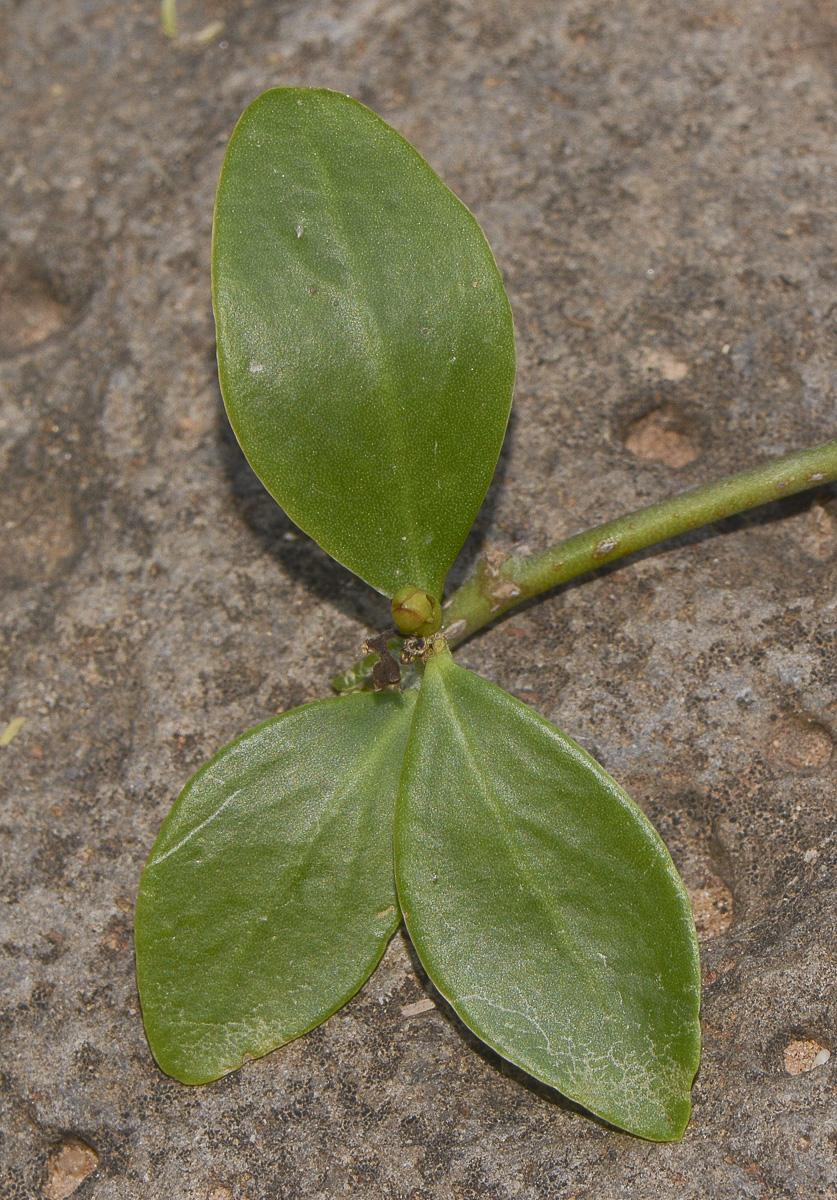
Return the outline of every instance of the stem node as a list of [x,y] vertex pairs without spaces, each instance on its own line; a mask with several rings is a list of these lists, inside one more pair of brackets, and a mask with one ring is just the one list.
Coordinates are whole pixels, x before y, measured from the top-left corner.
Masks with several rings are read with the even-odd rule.
[[[451,648],[525,599],[532,597],[614,560],[668,540],[678,535],[818,485],[837,481],[837,440],[833,440],[683,493],[571,537],[537,554],[517,558],[496,550],[485,553],[474,575],[445,601],[442,627]],[[339,691],[360,687],[371,669],[362,665],[336,678],[333,685]]]

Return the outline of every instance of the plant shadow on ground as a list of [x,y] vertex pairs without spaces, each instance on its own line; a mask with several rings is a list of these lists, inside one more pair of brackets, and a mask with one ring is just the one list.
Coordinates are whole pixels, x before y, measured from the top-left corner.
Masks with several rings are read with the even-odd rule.
[[[320,599],[334,604],[342,614],[375,629],[383,629],[393,624],[388,601],[325,552],[288,517],[257,477],[240,447],[229,423],[219,389],[216,394],[218,444],[222,468],[226,476],[235,506],[245,523],[255,534],[264,552],[270,555],[291,577],[303,583]],[[513,411],[497,467],[485,499],[450,574],[449,590],[463,581],[474,567],[492,527],[495,510],[503,488],[515,432],[516,419]]]

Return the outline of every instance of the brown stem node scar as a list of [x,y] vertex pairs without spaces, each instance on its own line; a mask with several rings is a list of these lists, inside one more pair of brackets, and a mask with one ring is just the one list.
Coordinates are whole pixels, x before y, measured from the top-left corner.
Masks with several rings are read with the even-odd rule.
[[502,574],[502,568],[508,560],[508,556],[498,551],[487,551],[483,558],[481,566],[481,589],[490,605],[490,611],[494,612],[506,606],[521,595],[524,590],[520,585],[510,580]]

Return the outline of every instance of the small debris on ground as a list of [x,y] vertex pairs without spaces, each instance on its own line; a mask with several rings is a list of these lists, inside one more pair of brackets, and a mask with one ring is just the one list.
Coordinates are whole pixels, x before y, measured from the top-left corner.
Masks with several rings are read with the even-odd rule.
[[0,746],[5,746],[10,744],[19,733],[24,723],[24,718],[20,717],[15,717],[5,727],[0,735]]
[[224,31],[224,22],[217,20],[206,25],[192,36],[193,42],[200,45],[206,45],[221,36]]
[[725,933],[731,924],[733,917],[733,897],[729,889],[720,881],[706,886],[687,889],[694,915],[698,941],[706,941]]
[[436,1007],[434,1001],[429,998],[425,998],[416,1002],[401,1006],[401,1014],[406,1017],[412,1017],[428,1011]]

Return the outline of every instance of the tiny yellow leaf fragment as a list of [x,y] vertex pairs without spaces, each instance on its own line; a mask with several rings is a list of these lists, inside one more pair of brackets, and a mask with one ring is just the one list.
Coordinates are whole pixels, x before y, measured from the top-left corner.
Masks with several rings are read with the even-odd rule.
[[0,735],[0,746],[6,746],[10,744],[19,733],[26,720],[21,717],[15,717],[5,727]]

